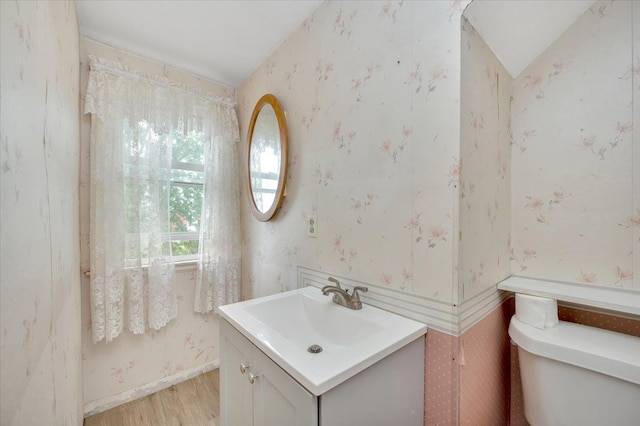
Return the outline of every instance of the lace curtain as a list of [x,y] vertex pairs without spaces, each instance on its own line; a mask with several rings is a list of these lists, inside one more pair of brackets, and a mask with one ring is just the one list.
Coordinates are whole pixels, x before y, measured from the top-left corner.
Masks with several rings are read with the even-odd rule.
[[240,297],[241,233],[240,227],[239,182],[236,168],[228,166],[238,164],[235,144],[215,140],[205,146],[205,171],[217,170],[217,174],[205,172],[204,195],[199,243],[199,253],[196,280],[196,289],[194,310],[201,313],[216,312],[219,306],[239,301]]
[[[171,258],[169,210],[172,152],[175,132],[202,132],[206,143],[204,218],[207,225],[201,226],[200,249],[195,311],[208,312],[204,295],[220,293],[214,287],[223,286],[223,294],[231,294],[214,300],[233,301],[239,300],[240,240],[239,225],[227,224],[224,220],[228,214],[238,220],[239,212],[236,162],[226,162],[235,157],[236,143],[239,138],[237,118],[231,101],[201,95],[160,78],[141,74],[116,63],[90,56],[90,73],[84,112],[91,113],[91,316],[94,343],[104,339],[109,342],[120,334],[124,325],[134,334],[144,333],[147,328],[160,329],[177,316],[177,307],[174,265]],[[231,227],[237,234],[236,238],[227,237],[220,245],[217,231],[221,225]],[[215,262],[213,252],[228,250],[230,255],[219,256]],[[221,275],[211,271],[222,267],[231,272]],[[217,187],[223,193],[211,195]],[[210,207],[211,202],[222,203],[214,208]]]

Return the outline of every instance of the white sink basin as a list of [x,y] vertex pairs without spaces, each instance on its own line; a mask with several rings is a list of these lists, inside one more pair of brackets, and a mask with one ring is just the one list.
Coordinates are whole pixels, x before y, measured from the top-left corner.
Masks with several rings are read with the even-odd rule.
[[[300,383],[315,395],[320,395],[426,333],[426,325],[364,304],[362,310],[351,310],[332,302],[332,296],[323,296],[320,290],[313,286],[283,293],[224,306],[220,308],[222,316]],[[322,346],[321,353],[310,353],[306,350],[312,345]]]

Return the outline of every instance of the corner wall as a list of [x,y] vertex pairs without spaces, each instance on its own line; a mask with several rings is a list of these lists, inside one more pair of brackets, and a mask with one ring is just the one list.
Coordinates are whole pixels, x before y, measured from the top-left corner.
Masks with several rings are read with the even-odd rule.
[[[237,90],[242,145],[241,168],[245,164],[247,128],[256,101],[267,92],[275,95],[285,111],[289,129],[290,167],[286,198],[278,215],[271,222],[257,222],[249,211],[246,184],[243,178],[243,298],[248,299],[296,288],[297,265],[423,296],[449,307],[457,305],[458,182],[460,166],[460,15],[467,2],[447,1],[411,2],[379,2],[341,1],[323,3]],[[425,424],[457,424],[458,406],[456,355],[458,338],[432,330],[427,336]],[[317,216],[318,231],[316,239],[306,237],[306,216]]]
[[[195,264],[176,267],[176,280],[178,303],[178,316],[160,331],[148,330],[144,335],[134,336],[126,330],[111,343],[100,342],[93,343],[91,332],[89,277],[82,275],[82,352],[83,358],[85,415],[94,414],[119,404],[139,398],[219,366],[220,361],[219,348],[219,317],[211,313],[206,315],[193,312],[193,302],[195,291]],[[88,61],[89,54],[115,61],[144,73],[161,76],[200,92],[227,98],[234,98],[234,89],[207,79],[83,37],[81,41],[81,154],[80,189],[80,238],[82,250],[81,271],[88,271],[90,266],[89,253],[90,155],[90,137],[91,123],[90,116],[84,113],[84,102],[89,74]]]
[[[639,137],[640,108],[632,107],[639,99],[637,52],[640,47],[639,8],[634,2],[597,1],[514,81],[505,72],[500,80],[512,94],[512,102],[498,108],[510,123],[505,138],[502,128],[491,135],[493,107],[490,103],[478,106],[477,98],[486,103],[493,98],[478,81],[491,74],[494,61],[490,61],[483,73],[481,53],[488,47],[463,25],[461,129],[460,230],[460,292],[463,300],[496,282],[495,276],[487,280],[487,270],[495,273],[495,263],[491,257],[505,235],[501,231],[486,233],[486,225],[499,210],[500,202],[487,206],[485,216],[481,208],[483,200],[491,199],[494,189],[482,178],[506,168],[510,174],[511,204],[498,224],[513,221],[506,247],[511,248],[510,273],[532,277],[639,289],[640,228],[638,156],[640,152]],[[495,311],[462,335],[459,358],[464,358],[469,340],[473,341],[474,358],[460,367],[460,423],[498,424],[508,420],[487,419],[488,407],[504,415],[504,407],[494,392],[481,392],[467,375],[482,377],[476,383],[494,383],[494,389],[510,390],[510,424],[525,424],[516,348],[511,348],[512,383],[495,383],[498,370],[503,378],[509,363],[507,325],[494,321],[495,328],[485,326],[497,315]],[[560,307],[561,319],[631,334],[637,333],[637,320]],[[476,154],[510,139],[508,162],[499,153],[496,162]],[[488,339],[490,349],[502,348],[502,352],[489,355],[480,349]],[[486,361],[500,369],[480,368]],[[502,266],[509,257],[499,250]]]
[[[219,366],[219,317],[213,314],[200,314],[193,311],[195,288],[195,264],[178,266],[176,270],[178,306],[178,317],[159,331],[149,330],[145,334],[135,336],[125,330],[116,340],[108,344],[103,341],[93,344],[91,331],[89,281],[88,276],[82,275],[82,348],[83,358],[85,415],[94,414],[124,402],[139,398]],[[81,271],[88,271],[90,267],[89,253],[90,195],[90,116],[83,111],[89,71],[88,54],[112,60],[150,75],[158,75],[200,92],[233,99],[235,90],[207,79],[83,37],[81,41],[81,139],[80,212]]]
[[640,109],[634,102],[640,92],[638,84],[638,56],[633,56],[633,45],[640,45],[637,29],[640,25],[632,19],[632,10],[640,7],[635,1],[598,1],[589,9],[555,42],[514,80],[512,110],[512,252],[511,270],[514,274],[530,277],[636,289],[640,291],[640,237],[640,186],[638,179],[640,143],[640,122],[634,122],[633,111]]
[[[457,211],[459,166],[460,16],[464,3],[440,1],[418,2],[379,2],[343,1],[323,3],[237,90],[242,144],[241,168],[245,163],[247,126],[256,101],[267,92],[276,96],[287,114],[290,144],[290,170],[285,202],[275,219],[266,223],[255,221],[249,210],[245,179],[242,186],[243,254],[243,297],[250,298],[295,288],[298,265],[428,297],[452,305],[456,299]],[[317,215],[317,238],[307,238],[305,224],[307,215]]]
[[464,302],[485,291],[495,292],[495,284],[510,276],[511,184],[511,144],[509,132],[512,78],[471,24],[463,17],[461,28],[461,124],[460,148],[461,152],[460,201],[459,215],[460,223],[459,260],[459,301]]
[[[578,215],[565,214],[558,228],[543,228],[536,209],[555,210],[566,193],[548,188],[548,197],[533,197],[531,206],[519,183],[522,177],[539,186],[549,177],[571,175],[574,156],[555,157],[552,134],[541,140],[536,156],[523,161],[521,137],[531,138],[536,134],[510,123],[510,95],[523,89],[511,85],[511,77],[492,60],[476,63],[475,73],[460,64],[460,15],[467,2],[432,2],[392,3],[326,2],[238,88],[243,146],[253,105],[264,92],[276,94],[286,111],[290,134],[290,175],[284,207],[272,222],[256,223],[248,209],[243,210],[243,296],[248,299],[294,288],[297,265],[338,274],[435,299],[453,305],[488,295],[501,278],[525,271],[548,246],[553,252],[564,246],[567,258],[572,260],[594,247],[601,250],[597,237],[587,245],[579,245],[583,235],[568,235],[577,252],[563,241],[565,221],[573,225]],[[494,424],[523,421],[522,414],[508,404],[515,385],[509,380],[511,364],[507,324],[513,310],[508,300],[458,337],[432,330],[427,334],[425,424],[473,424],[475,418]],[[596,234],[613,250],[605,257],[624,260],[620,265],[596,264],[609,274],[609,284],[631,286],[627,266],[638,260],[638,190],[631,194],[631,179],[624,175],[621,219],[607,225],[620,243],[612,245],[604,231],[595,226]],[[553,60],[526,88],[529,100],[543,104],[549,100],[537,96],[541,84],[558,78]],[[600,219],[598,200],[585,184],[581,204],[590,211],[589,219]],[[318,215],[318,239],[307,239],[304,223],[308,214]],[[525,234],[533,238],[545,237],[545,244],[531,250],[519,240]],[[548,260],[546,252],[542,257],[549,268],[567,268],[564,256]],[[462,91],[479,90],[484,94],[465,106]],[[629,63],[620,75],[630,81],[637,66]],[[600,16],[601,6],[631,2],[604,2],[586,13]],[[547,170],[546,164],[560,159],[561,163]],[[575,282],[573,272],[559,276]],[[536,268],[536,276],[545,276],[544,268]],[[554,108],[547,103],[546,113],[554,115]],[[630,171],[630,160],[622,166]],[[619,128],[629,134],[628,125]],[[543,229],[541,236],[531,229]]]
[[[459,300],[463,303],[484,295],[496,293],[495,284],[510,275],[511,151],[509,132],[512,78],[471,24],[463,16],[461,26],[461,134],[460,141],[461,159],[459,216],[460,220],[459,266]],[[459,368],[459,425],[506,425],[509,420],[510,372],[510,350],[507,329],[512,310],[510,301],[505,301],[464,332],[459,338],[457,356]]]
[[83,421],[81,352],[79,219],[78,181],[79,175],[79,42],[77,18],[74,1],[43,1],[17,2],[1,1],[0,5],[1,147],[1,274],[0,301],[1,305],[0,420],[1,425],[81,425]]
[[507,330],[509,322],[513,313],[513,299],[509,299],[464,333],[460,338],[460,425],[510,425],[511,364],[510,353],[511,349],[510,340]]

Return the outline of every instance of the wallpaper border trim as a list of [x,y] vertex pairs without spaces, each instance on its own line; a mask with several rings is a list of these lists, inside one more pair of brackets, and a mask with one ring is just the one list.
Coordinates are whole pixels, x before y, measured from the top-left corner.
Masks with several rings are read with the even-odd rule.
[[468,329],[490,313],[507,299],[509,294],[504,292],[500,292],[493,286],[463,302],[460,305],[397,290],[356,280],[336,274],[332,274],[304,267],[298,266],[297,288],[312,286],[320,289],[328,283],[327,278],[332,277],[339,279],[343,287],[365,286],[369,288],[368,292],[361,295],[361,300],[368,304],[426,324],[428,327],[453,336],[459,336]]
[[210,371],[220,367],[220,360],[214,360],[209,362],[180,372],[148,383],[135,389],[129,390],[90,402],[84,405],[84,418],[100,413],[125,403],[139,399],[156,392]]
[[510,296],[509,292],[498,291],[497,286],[492,284],[492,286],[466,300],[462,301],[460,305],[459,318],[459,331],[458,335],[461,335],[505,302]]

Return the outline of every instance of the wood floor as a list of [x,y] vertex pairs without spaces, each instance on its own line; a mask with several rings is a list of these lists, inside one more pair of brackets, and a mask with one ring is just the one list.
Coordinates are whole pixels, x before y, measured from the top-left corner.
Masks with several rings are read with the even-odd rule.
[[85,418],[84,426],[218,426],[220,398],[219,389],[219,370],[216,369],[135,401],[130,402],[98,414]]

